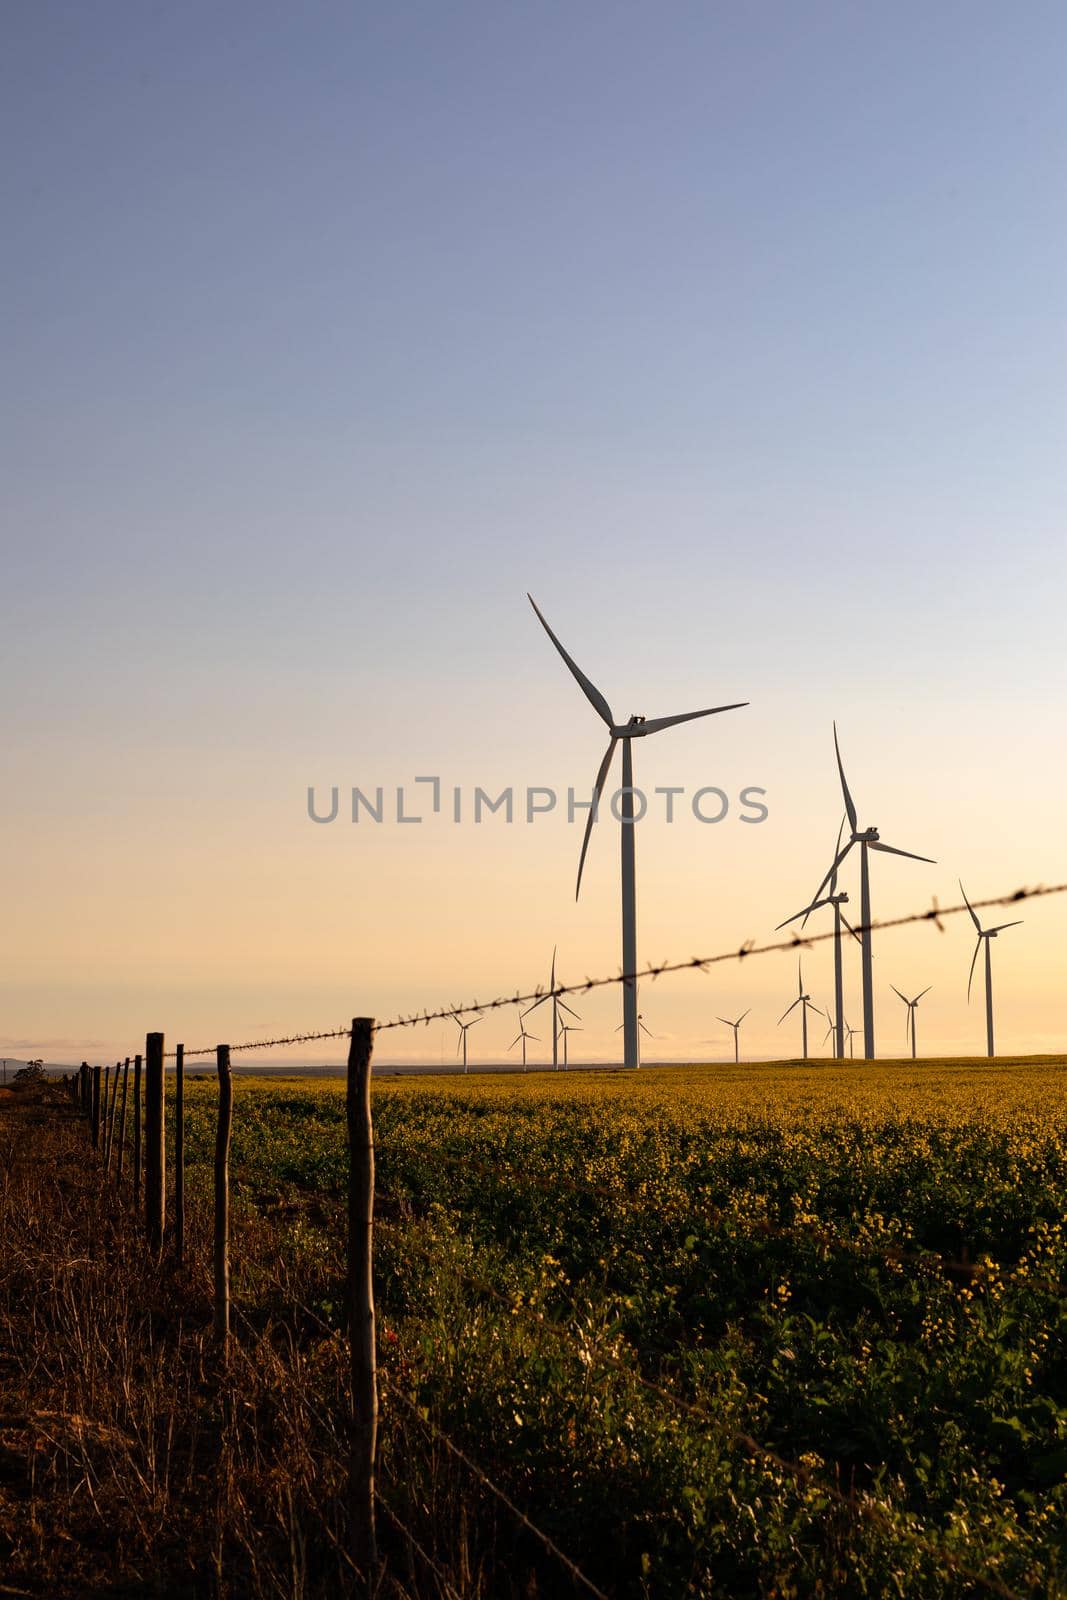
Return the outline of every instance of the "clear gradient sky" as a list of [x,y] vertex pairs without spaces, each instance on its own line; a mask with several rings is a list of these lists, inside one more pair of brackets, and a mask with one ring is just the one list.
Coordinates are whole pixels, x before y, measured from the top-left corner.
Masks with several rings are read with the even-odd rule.
[[[665,733],[636,749],[638,782],[768,790],[766,824],[645,823],[637,839],[641,957],[660,960],[764,936],[815,888],[840,819],[830,722],[836,716],[861,819],[938,866],[878,859],[875,915],[952,898],[958,873],[974,896],[1064,876],[1067,347],[1067,15],[1057,3],[731,6],[687,3],[147,4],[18,0],[5,9],[2,61],[4,393],[0,623],[4,740],[0,1052],[114,1059],[152,1028],[201,1044],[499,992],[543,980],[556,942],[562,977],[615,970],[619,962],[617,828],[600,825],[577,907],[572,892],[581,831],[556,815],[533,824],[312,825],[306,786],[391,786],[434,772],[449,786],[591,785],[603,732],[526,605],[527,588],[622,717],[749,699],[749,709]],[[796,982],[787,959],[661,983],[643,999],[661,1057],[722,1057],[730,1038],[714,1018],[750,1007],[748,1049],[791,1054],[799,1035],[774,1026]],[[905,1016],[889,988],[935,987],[920,1012],[920,1043],[947,1052],[982,1048],[982,1011],[964,1000],[971,941],[963,924],[883,936],[875,955],[880,1050],[902,1049]],[[1049,901],[995,948],[1000,1044],[1023,1051],[1067,1048],[1067,902]],[[599,1058],[617,1047],[618,994],[589,999],[575,1053]],[[437,1058],[452,1037],[442,1028],[392,1039],[387,1055]],[[471,1050],[498,1057],[516,1030],[509,1015],[476,1029]],[[831,1000],[826,947],[806,974],[816,999]],[[845,1011],[860,1021],[855,964]]]

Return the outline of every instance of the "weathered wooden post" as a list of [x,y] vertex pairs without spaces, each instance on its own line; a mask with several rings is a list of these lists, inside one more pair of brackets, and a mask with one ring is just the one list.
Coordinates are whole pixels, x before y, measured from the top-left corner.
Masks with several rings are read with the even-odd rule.
[[83,1060],[79,1072],[80,1107],[84,1115],[88,1115],[90,1110],[89,1072],[88,1063]]
[[165,1105],[164,1082],[164,1034],[157,1032],[146,1035],[145,1086],[145,1217],[149,1248],[158,1252],[162,1247],[165,1219]]
[[114,1076],[107,1118],[107,1126],[105,1146],[105,1153],[106,1173],[110,1175],[114,1139],[116,1107],[117,1103],[121,1062],[116,1062],[114,1070]]
[[106,1158],[107,1134],[107,1117],[110,1081],[110,1066],[106,1066],[101,1069],[100,1105],[98,1121],[98,1137],[102,1156]]
[[178,1042],[175,1053],[175,1150],[174,1193],[175,1215],[174,1246],[175,1261],[180,1264],[183,1260],[185,1216],[184,1165],[184,1044]]
[[92,1069],[91,1118],[91,1134],[93,1147],[97,1150],[99,1143],[100,1115],[101,1071],[100,1065],[94,1065]]
[[348,1255],[351,1376],[353,1419],[350,1470],[350,1510],[353,1559],[371,1592],[377,1569],[375,1514],[375,1473],[378,1412],[375,1317],[373,1290],[373,1221],[375,1174],[370,1092],[373,1018],[356,1018],[352,1021],[347,1077],[347,1117],[349,1152]]
[[127,1119],[127,1102],[129,1082],[130,1058],[126,1057],[124,1064],[121,1107],[120,1118],[117,1169],[117,1181],[121,1182],[125,1144]]
[[215,1332],[225,1354],[228,1343],[230,1326],[229,1198],[229,1156],[232,1116],[232,1082],[230,1066],[230,1046],[220,1044],[217,1048],[217,1065],[219,1096],[214,1171],[214,1252]]
[[134,1059],[133,1124],[133,1197],[135,1208],[140,1204],[142,1145],[141,1097],[142,1057],[138,1053]]

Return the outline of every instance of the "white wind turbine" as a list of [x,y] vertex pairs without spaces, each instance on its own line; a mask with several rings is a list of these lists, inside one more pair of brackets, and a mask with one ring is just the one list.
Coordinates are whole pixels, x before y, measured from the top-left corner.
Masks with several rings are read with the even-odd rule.
[[834,863],[829,876],[828,893],[821,899],[817,897],[805,908],[778,925],[777,932],[799,917],[803,918],[802,927],[812,912],[823,906],[832,906],[834,914],[834,936],[833,940],[834,956],[836,1023],[831,1022],[831,1031],[836,1032],[835,1056],[842,1059],[844,1052],[842,925],[859,943],[859,936],[844,915],[840,907],[850,900],[847,891],[837,892],[837,876],[838,864],[841,857],[841,840],[844,827],[843,818],[835,846]]
[[890,986],[896,994],[908,1008],[908,1014],[906,1038],[910,1040],[912,1060],[916,1059],[917,1055],[916,1030],[916,1009],[919,1001],[933,986],[928,986],[913,999],[909,1000],[896,986],[891,984]]
[[561,1010],[580,1022],[577,1013],[558,996],[554,993],[555,983],[556,946],[554,947],[552,957],[549,990],[522,1013],[523,1017],[528,1016],[548,1000],[552,1001],[553,1069],[557,1071],[559,1066],[558,1047],[562,1025],[560,1017]]
[[[637,1020],[639,1031],[648,1037],[654,1039],[656,1036],[649,1030],[644,1021],[643,1014],[639,1012],[637,1015]],[[625,1023],[618,1025],[614,1031],[619,1032],[625,1027]],[[637,1065],[641,1066],[640,1053],[640,1039]]]
[[529,594],[531,605],[555,647],[589,701],[609,729],[610,741],[595,780],[595,792],[582,844],[576,886],[577,899],[591,832],[617,743],[623,744],[620,829],[621,837],[622,940],[624,1064],[634,1069],[641,1063],[636,989],[637,955],[636,939],[635,826],[632,741],[684,722],[748,705],[744,702],[655,719],[632,715],[625,724],[618,724],[605,697],[570,657]]
[[835,724],[834,737],[835,751],[846,812],[851,832],[850,840],[837,854],[830,870],[825,876],[812,900],[812,906],[818,903],[823,890],[834,877],[837,870],[855,844],[860,844],[860,897],[864,1054],[866,1059],[873,1060],[875,1055],[873,997],[872,941],[869,871],[869,851],[873,850],[934,864],[932,860],[881,842],[877,827],[859,830],[857,812],[845,779]]
[[798,996],[787,1009],[779,1020],[779,1026],[797,1006],[801,1006],[802,1020],[803,1059],[808,1060],[808,1037],[807,1014],[809,1010],[818,1015],[820,1010],[811,1002],[810,997],[804,990],[802,977],[801,962],[798,957]]
[[568,1037],[570,1032],[575,1031],[584,1031],[580,1026],[563,1022],[560,1026],[560,1033],[563,1039],[563,1066],[564,1070],[568,1070],[569,1066],[568,1047]]
[[960,883],[960,888],[978,935],[968,980],[968,1003],[970,998],[974,969],[983,939],[985,940],[985,978],[986,998],[987,1054],[991,1059],[994,1055],[994,1039],[990,943],[992,939],[1007,928],[1020,925],[1023,919],[1019,919],[984,930]]
[[457,1040],[457,1056],[462,1048],[463,1066],[463,1072],[468,1074],[468,1030],[479,1022],[485,1019],[481,1016],[476,1016],[466,1022],[462,1021],[458,1013],[453,1013],[453,1019],[456,1023],[460,1031],[460,1036]]
[[520,1015],[520,1031],[508,1049],[512,1050],[522,1040],[522,1068],[525,1073],[527,1069],[527,1041],[539,1042],[538,1037],[527,1032],[524,1023],[524,1019]]
[[718,1016],[717,1020],[732,1028],[734,1032],[735,1050],[735,1064],[739,1064],[739,1028],[745,1017],[750,1013],[751,1007],[734,1022]]

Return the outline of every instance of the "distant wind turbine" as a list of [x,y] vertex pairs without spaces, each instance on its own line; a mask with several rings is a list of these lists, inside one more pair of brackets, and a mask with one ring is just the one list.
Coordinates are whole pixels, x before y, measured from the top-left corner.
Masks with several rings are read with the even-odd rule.
[[[637,1017],[638,1029],[648,1037],[654,1039],[656,1036],[649,1030],[644,1021],[643,1013],[638,1012]],[[640,1039],[639,1044],[637,1067],[641,1066],[640,1049]],[[621,1031],[625,1026],[625,1022],[614,1029],[615,1032]]]
[[932,860],[881,842],[878,829],[873,826],[861,831],[858,827],[857,811],[845,779],[835,723],[833,727],[835,751],[847,817],[852,834],[844,848],[839,850],[830,871],[826,874],[812,900],[813,905],[818,903],[822,892],[855,844],[860,844],[860,896],[864,1053],[866,1059],[873,1060],[875,1055],[873,991],[872,940],[869,870],[869,851],[873,850],[934,864]]
[[576,888],[577,900],[591,832],[617,743],[622,742],[622,786],[620,792],[622,939],[624,1063],[634,1069],[641,1063],[636,985],[637,967],[634,792],[632,753],[632,741],[685,722],[748,705],[746,701],[652,720],[633,714],[625,724],[617,724],[606,698],[574,662],[548,624],[533,598],[528,595],[531,605],[558,652],[589,701],[610,731],[609,745],[596,776],[594,798],[590,808],[579,861]]
[[834,851],[834,862],[829,875],[828,894],[821,899],[817,897],[805,908],[778,925],[777,932],[802,916],[804,925],[812,912],[823,906],[832,906],[834,914],[834,942],[835,1004],[838,1021],[831,1031],[836,1031],[835,1056],[842,1059],[844,1055],[842,924],[859,943],[859,937],[840,909],[843,904],[848,903],[849,897],[847,892],[837,893],[837,872],[839,862],[842,858],[841,845],[844,823],[842,818]]
[[845,1030],[848,1039],[849,1053],[849,1058],[854,1060],[854,1049],[853,1040],[856,1035],[863,1031],[858,1028],[854,1028],[847,1025],[846,1019]]
[[809,996],[804,990],[802,975],[801,962],[798,958],[798,996],[787,1009],[779,1020],[779,1026],[797,1006],[801,1006],[802,1018],[803,1059],[808,1060],[808,1035],[807,1014],[809,1010],[819,1014],[819,1008],[812,1003]]
[[565,1071],[569,1068],[568,1048],[568,1037],[570,1032],[575,1031],[583,1031],[580,1026],[563,1022],[560,1026],[560,1032],[563,1039],[563,1067]]
[[1021,925],[1022,918],[984,931],[960,881],[961,892],[970,914],[978,936],[968,979],[968,1003],[970,998],[974,969],[983,939],[985,940],[985,977],[986,997],[987,1053],[991,1059],[994,1055],[994,1041],[990,941],[1008,927]]
[[556,984],[555,974],[556,954],[556,947],[554,947],[552,957],[549,990],[523,1013],[523,1017],[528,1016],[548,1000],[552,1000],[553,1068],[559,1070],[558,1045],[561,1028],[560,1011],[565,1012],[576,1020],[581,1021],[577,1013],[558,996],[554,992]]
[[906,1038],[910,1039],[912,1059],[916,1059],[917,1055],[916,1032],[916,1009],[919,1001],[933,986],[929,986],[913,999],[909,1000],[895,985],[889,985],[908,1008],[908,1014]]
[[457,1041],[457,1056],[462,1048],[463,1064],[463,1073],[468,1073],[468,1030],[479,1022],[485,1019],[481,1016],[476,1016],[466,1022],[462,1021],[458,1013],[453,1013],[453,1019],[456,1023],[460,1031],[460,1035]]
[[524,1073],[527,1069],[527,1041],[539,1042],[538,1037],[527,1032],[524,1025],[524,1019],[520,1016],[520,1031],[508,1049],[512,1050],[522,1040],[522,1066]]
[[751,1007],[735,1021],[731,1021],[722,1017],[716,1019],[734,1030],[735,1049],[735,1064],[739,1064],[739,1032],[740,1026],[744,1019],[750,1013]]

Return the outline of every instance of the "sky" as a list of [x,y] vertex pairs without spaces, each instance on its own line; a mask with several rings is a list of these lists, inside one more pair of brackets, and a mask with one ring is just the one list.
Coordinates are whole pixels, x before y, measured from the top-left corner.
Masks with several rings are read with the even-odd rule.
[[[584,816],[567,823],[566,788],[587,795],[605,744],[602,727],[536,621],[526,591],[622,719],[747,700],[746,709],[665,731],[635,749],[636,783],[686,790],[673,825],[658,800],[637,831],[640,960],[680,959],[762,939],[808,899],[830,861],[840,810],[832,719],[862,822],[937,865],[879,857],[873,876],[875,917],[971,898],[1064,878],[1065,579],[1067,16],[1056,4],[732,7],[678,3],[166,4],[17,2],[6,11],[2,77],[3,530],[0,1052],[109,1060],[138,1048],[147,1029],[203,1046],[509,993],[546,981],[553,946],[564,980],[619,967],[618,826],[598,822],[578,903],[573,889]],[[733,1051],[722,1017],[750,1008],[744,1047],[754,1055],[795,1054],[795,963],[783,955],[644,986],[649,1059],[715,1059]],[[920,1045],[953,1054],[983,1049],[981,1004],[965,998],[972,939],[960,921],[881,935],[874,946],[879,1052],[903,1049],[905,1011],[890,989],[934,988],[920,1010]],[[1067,897],[1032,903],[994,949],[999,1044],[1022,1053],[1067,1047]],[[584,999],[575,1057],[617,1053],[618,990]],[[455,1028],[440,1024],[379,1043],[383,1059],[449,1059]],[[518,1028],[510,1010],[472,1032],[471,1052],[499,1060]],[[474,788],[520,796],[520,816],[471,820]],[[828,946],[810,952],[804,978],[820,1006],[832,1000]],[[351,787],[388,798],[382,823],[346,821]],[[721,824],[696,821],[690,796],[715,785],[732,801]],[[395,789],[426,811],[431,775],[443,783],[442,812],[397,823]],[[337,785],[339,820],[312,823],[306,797]],[[555,788],[556,811],[524,821],[526,788]],[[743,788],[765,789],[766,821],[741,822]],[[859,1022],[858,967],[849,959],[845,1016]]]

